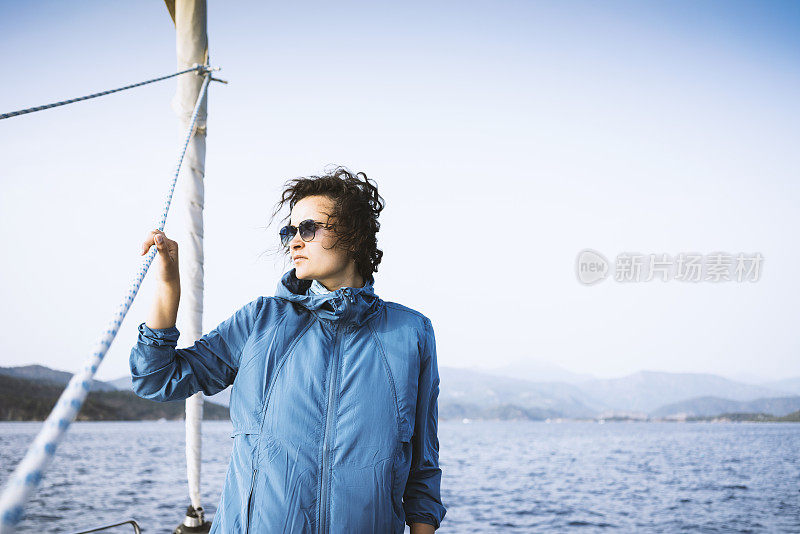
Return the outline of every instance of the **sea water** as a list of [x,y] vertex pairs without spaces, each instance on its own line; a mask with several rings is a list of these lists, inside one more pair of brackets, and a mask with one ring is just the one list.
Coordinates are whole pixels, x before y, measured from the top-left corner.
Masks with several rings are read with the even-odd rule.
[[[443,421],[439,422],[440,466],[443,472],[441,497],[448,511],[438,533],[499,532],[800,532],[800,423],[623,423],[496,421]],[[73,422],[46,475],[28,503],[18,532],[74,532],[134,518],[146,533],[169,533],[179,524],[188,505],[183,421],[163,422]],[[214,515],[231,451],[231,423],[227,422],[203,422],[202,502],[209,517]],[[4,484],[43,423],[0,423],[0,487]],[[129,525],[109,532],[134,532]]]

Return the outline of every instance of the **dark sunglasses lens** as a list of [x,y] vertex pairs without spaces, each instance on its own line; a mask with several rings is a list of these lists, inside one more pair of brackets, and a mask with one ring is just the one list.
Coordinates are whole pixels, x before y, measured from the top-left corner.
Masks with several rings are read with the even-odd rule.
[[288,225],[282,228],[279,233],[282,245],[284,246],[288,246],[297,231],[295,227]]
[[314,238],[316,229],[316,223],[312,220],[307,220],[300,223],[299,227],[300,233],[301,238],[305,241],[310,241]]

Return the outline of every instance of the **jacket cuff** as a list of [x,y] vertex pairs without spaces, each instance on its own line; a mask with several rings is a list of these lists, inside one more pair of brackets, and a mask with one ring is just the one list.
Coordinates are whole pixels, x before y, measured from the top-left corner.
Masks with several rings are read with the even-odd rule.
[[167,346],[176,347],[180,332],[175,326],[164,329],[154,329],[147,326],[145,322],[143,322],[138,326],[139,336],[138,341],[149,346]]
[[443,518],[446,512],[445,507],[434,501],[427,499],[407,499],[403,504],[406,516],[406,524],[410,527],[413,522],[425,523],[433,525],[434,529],[438,529]]

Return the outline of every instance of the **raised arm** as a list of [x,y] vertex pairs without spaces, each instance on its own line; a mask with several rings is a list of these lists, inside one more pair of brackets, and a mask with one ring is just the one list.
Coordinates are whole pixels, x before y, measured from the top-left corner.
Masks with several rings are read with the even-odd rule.
[[140,397],[158,401],[167,401],[184,399],[201,390],[206,396],[218,393],[234,382],[244,347],[252,331],[256,319],[266,298],[261,296],[242,307],[211,331],[200,338],[191,347],[176,349],[180,331],[174,326],[161,329],[151,328],[144,322],[138,326],[139,335],[136,345],[132,348],[129,361],[134,392]]
[[403,504],[406,516],[406,522],[413,530],[418,527],[413,523],[426,523],[433,526],[434,530],[438,528],[447,511],[441,502],[440,487],[442,471],[439,467],[438,414],[439,375],[438,370],[435,336],[430,320],[426,318],[424,343],[421,355],[421,369],[419,379],[414,433],[412,437],[412,460],[409,477],[404,493]]

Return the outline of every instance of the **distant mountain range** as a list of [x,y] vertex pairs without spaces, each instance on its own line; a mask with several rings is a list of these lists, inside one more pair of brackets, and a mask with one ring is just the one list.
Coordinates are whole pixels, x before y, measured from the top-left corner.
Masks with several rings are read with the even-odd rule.
[[[41,365],[29,365],[18,367],[0,367],[0,375],[42,382],[53,382],[51,383],[66,385],[72,377],[73,373],[55,370]],[[91,384],[90,391],[116,391],[118,388],[108,383],[92,379]]]
[[[0,421],[43,421],[51,411],[73,374],[37,365],[23,367],[7,368],[0,367]],[[94,381],[76,420],[155,420],[159,419],[178,420],[184,418],[186,404],[182,401],[157,402],[140,398],[131,391],[121,390],[106,382]],[[208,402],[203,411],[204,419],[229,420],[228,408]]]
[[[474,369],[440,366],[439,419],[523,419],[534,420],[555,419],[636,419],[640,420],[713,417],[722,414],[765,414],[778,417],[787,416],[800,410],[800,377],[753,385],[710,374],[642,371],[618,378],[600,379],[568,372],[555,366],[533,363],[528,365],[517,364],[491,369]],[[22,367],[0,368],[0,375],[34,382],[65,385],[72,374],[37,365]],[[133,402],[142,401],[150,405],[169,405],[140,399],[131,392],[131,379],[129,375],[109,382],[93,381],[91,395],[119,392],[129,393]],[[221,407],[226,415],[230,397],[230,387],[216,395],[207,398],[206,415],[216,414],[215,409]],[[530,380],[525,377],[541,375],[563,380]],[[3,409],[7,397],[0,396],[0,420]],[[175,401],[182,412],[182,401]]]
[[[585,378],[585,374],[568,376],[570,382],[525,380],[525,367],[517,365],[498,368],[494,371],[440,367],[440,417],[469,417],[468,412],[479,413],[489,408],[501,408],[506,413],[528,414],[535,419],[559,417],[568,418],[628,417],[640,419],[676,416],[708,416],[728,412],[761,411],[781,417],[800,408],[800,379],[783,380],[772,386],[747,384],[711,374],[673,373],[642,371],[618,378],[609,379]],[[718,405],[719,412],[707,401],[710,396],[727,402]]]
[[607,409],[616,410],[627,410],[653,413],[664,405],[702,396],[714,396],[734,400],[745,401],[763,397],[785,396],[788,392],[767,387],[736,382],[716,375],[693,373],[670,373],[646,371],[641,371],[624,377],[612,379],[596,379],[579,384],[580,389]]
[[761,398],[749,401],[737,401],[711,396],[702,396],[662,406],[649,414],[654,417],[667,417],[682,414],[688,417],[707,417],[721,414],[742,413],[763,413],[778,416],[784,416],[800,410],[800,396],[795,396],[772,398]]
[[505,411],[513,411],[513,407],[535,414],[535,418],[560,417],[581,418],[592,418],[598,411],[594,399],[589,398],[579,387],[567,383],[551,382],[532,382],[515,378],[493,375],[467,369],[439,366],[440,379],[439,408],[440,417],[457,416],[472,417],[466,414],[476,410],[496,409],[503,406]]
[[470,369],[483,374],[488,374],[528,380],[535,382],[558,382],[572,384],[578,384],[596,378],[595,376],[589,374],[575,373],[567,370],[555,364],[534,359],[527,359],[497,366],[483,367],[474,367]]

